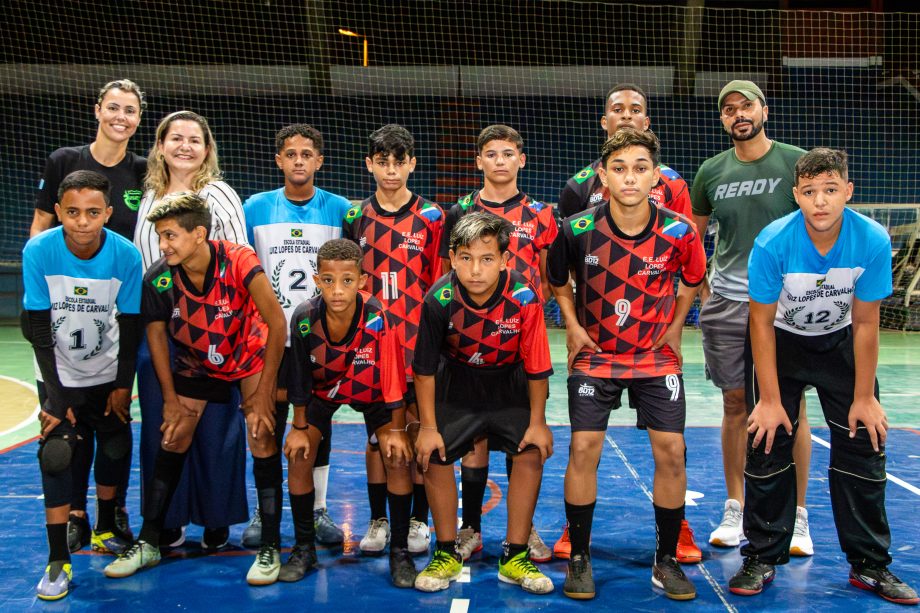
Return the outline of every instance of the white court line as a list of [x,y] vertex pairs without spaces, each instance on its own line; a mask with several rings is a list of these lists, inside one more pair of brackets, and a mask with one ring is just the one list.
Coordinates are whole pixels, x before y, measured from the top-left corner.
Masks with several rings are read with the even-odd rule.
[[[18,424],[4,431],[0,432],[0,437],[17,431],[35,422],[40,411],[40,405],[37,403],[35,408],[31,415]],[[11,377],[0,375],[0,380],[8,381],[19,385],[29,390],[33,393],[37,395],[37,390],[35,386],[20,380]]]
[[[654,502],[652,493],[639,476],[638,473],[629,461],[623,452],[609,434],[605,434],[605,438],[619,458],[624,464],[636,483],[646,495],[650,502]],[[730,603],[726,599],[725,592],[701,561],[696,565],[704,577],[729,613],[737,613],[737,609]]]
[[463,566],[461,570],[461,575],[456,579],[457,583],[471,583],[471,566]]
[[451,603],[450,613],[467,613],[469,608],[470,600],[466,599],[454,598]]
[[[919,496],[920,496],[920,488],[913,485],[891,474],[886,472],[886,476],[888,480],[898,485]],[[829,442],[813,434],[811,436],[813,441],[828,449],[832,448]]]

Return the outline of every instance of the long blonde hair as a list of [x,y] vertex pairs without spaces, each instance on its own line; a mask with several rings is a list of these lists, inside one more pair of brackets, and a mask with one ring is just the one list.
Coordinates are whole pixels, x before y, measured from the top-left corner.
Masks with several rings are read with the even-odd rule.
[[193,191],[198,192],[210,183],[221,179],[222,175],[219,166],[217,148],[214,138],[206,119],[202,116],[192,111],[184,110],[172,113],[164,118],[157,127],[155,141],[148,155],[145,182],[146,189],[153,190],[156,198],[160,198],[166,194],[170,181],[169,169],[163,157],[158,148],[164,141],[172,123],[176,121],[193,121],[201,127],[207,152],[204,161],[194,176],[191,187]]

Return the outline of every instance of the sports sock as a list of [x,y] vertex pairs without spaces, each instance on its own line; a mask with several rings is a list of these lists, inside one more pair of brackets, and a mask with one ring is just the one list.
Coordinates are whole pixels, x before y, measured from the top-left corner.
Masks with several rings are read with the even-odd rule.
[[49,563],[57,561],[70,562],[71,558],[67,540],[67,522],[58,524],[46,524],[46,529],[49,547],[49,554],[48,561]]
[[383,483],[367,483],[367,487],[370,510],[370,519],[374,520],[383,518],[387,518],[387,487],[385,482]]
[[462,499],[463,503],[462,518],[462,526],[471,528],[477,533],[481,532],[481,525],[482,507],[488,476],[488,467],[472,468],[461,466]]
[[326,509],[326,496],[329,474],[329,466],[327,462],[327,465],[314,467],[313,472],[313,477],[315,497],[314,502],[314,510]]
[[187,456],[187,452],[179,453],[167,451],[161,448],[157,453],[153,476],[148,489],[144,505],[144,521],[138,538],[155,547],[160,545],[160,535],[170,503],[181,476],[183,467]]
[[406,548],[409,529],[409,519],[412,500],[412,494],[397,494],[387,491],[387,499],[389,504],[390,514],[391,542],[390,544],[391,550]]
[[282,483],[283,479],[280,452],[265,458],[253,458],[253,473],[259,504],[262,525],[261,536],[263,545],[280,546],[280,529],[282,490]]
[[315,529],[313,517],[314,490],[305,494],[297,495],[289,493],[293,520],[296,544],[301,545],[313,544],[315,539]]
[[414,519],[427,525],[429,517],[429,506],[426,492],[424,484],[413,484],[413,500],[411,517]]
[[112,531],[115,527],[115,513],[116,499],[104,500],[97,497],[97,506],[96,531],[100,533]]
[[444,552],[449,554],[455,558],[459,560],[461,557],[458,552],[456,546],[456,540],[448,541],[442,541],[438,540],[436,543],[436,550],[444,551]]
[[684,505],[674,509],[663,508],[653,504],[655,516],[656,530],[656,551],[655,558],[656,564],[662,561],[665,556],[675,556],[680,531],[681,521],[684,517]]
[[503,551],[500,559],[500,563],[503,564],[507,563],[508,561],[522,552],[527,550],[528,547],[526,543],[522,544],[510,543],[506,541],[503,544]]
[[590,503],[585,505],[574,505],[566,501],[565,506],[566,517],[569,524],[569,533],[571,544],[571,551],[572,555],[583,554],[589,554],[589,549],[591,532],[596,501]]

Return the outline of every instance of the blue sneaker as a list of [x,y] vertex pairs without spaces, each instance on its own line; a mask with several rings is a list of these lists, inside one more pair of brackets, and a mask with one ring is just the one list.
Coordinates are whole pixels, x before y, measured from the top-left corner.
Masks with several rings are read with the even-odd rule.
[[72,580],[72,565],[68,562],[61,562],[57,561],[49,564],[46,568],[45,572],[36,589],[38,599],[51,601],[63,598],[69,593],[69,587]]

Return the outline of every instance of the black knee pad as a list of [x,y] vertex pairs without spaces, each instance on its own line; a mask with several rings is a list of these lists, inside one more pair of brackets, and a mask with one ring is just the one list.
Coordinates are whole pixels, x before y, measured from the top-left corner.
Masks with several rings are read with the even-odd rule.
[[71,465],[76,439],[75,434],[57,434],[53,432],[39,444],[38,456],[40,467],[43,473],[50,475],[57,475],[69,470]]
[[118,461],[130,456],[132,449],[133,439],[129,424],[123,424],[123,426],[111,431],[103,432],[101,431],[97,432],[98,450],[108,459]]

